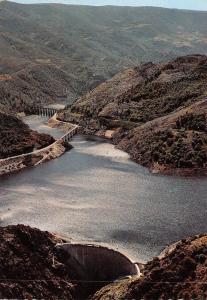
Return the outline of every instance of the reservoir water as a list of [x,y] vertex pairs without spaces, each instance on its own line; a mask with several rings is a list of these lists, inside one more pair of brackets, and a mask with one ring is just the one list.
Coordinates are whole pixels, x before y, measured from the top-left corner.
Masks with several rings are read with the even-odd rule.
[[[147,260],[158,254],[166,245],[190,235],[207,232],[207,178],[182,178],[149,174],[148,170],[136,164],[130,160],[127,154],[114,148],[115,147],[103,139],[75,136],[71,143],[74,148],[61,157],[34,168],[27,169],[19,173],[0,178],[0,226],[22,223],[37,227],[41,229],[68,235],[72,239],[84,242],[96,242],[110,245],[138,260]],[[42,124],[44,118],[31,116],[24,119],[34,129],[50,133],[56,137],[62,135],[58,130],[50,128]]]

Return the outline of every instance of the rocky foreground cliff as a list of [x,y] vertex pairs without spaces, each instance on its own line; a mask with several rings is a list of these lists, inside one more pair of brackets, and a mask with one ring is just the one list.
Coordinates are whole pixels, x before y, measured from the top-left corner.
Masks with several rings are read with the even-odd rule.
[[72,280],[74,273],[78,271],[66,264],[66,254],[56,247],[56,243],[63,243],[64,241],[48,232],[41,231],[37,229],[22,225],[0,227],[0,298],[9,299],[61,299],[82,300],[86,299],[97,300],[104,300],[161,299],[200,299],[207,296],[207,235],[202,235],[194,237],[186,238],[167,249],[164,254],[147,263],[140,278],[136,277],[118,281],[112,284],[102,283],[103,288],[98,287],[97,284],[85,283]]
[[0,299],[65,299],[70,300],[74,299],[73,294],[76,287],[70,281],[66,268],[57,257],[55,250],[56,243],[61,241],[48,232],[41,232],[40,230],[21,225],[16,226],[0,227],[0,261],[1,265],[0,272]]
[[168,62],[156,64],[151,62],[139,66],[133,69],[128,69],[118,74],[81,98],[72,105],[70,109],[59,114],[59,119],[78,123],[83,126],[85,134],[111,135],[113,142],[121,149],[128,152],[136,162],[149,168],[154,172],[174,173],[185,174],[206,173],[207,163],[207,55],[188,55]]

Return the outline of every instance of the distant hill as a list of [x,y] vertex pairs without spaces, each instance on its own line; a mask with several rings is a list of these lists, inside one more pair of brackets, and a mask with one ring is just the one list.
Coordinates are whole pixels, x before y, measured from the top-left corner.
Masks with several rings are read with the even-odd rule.
[[97,7],[51,4],[26,5],[9,2],[0,2],[0,98],[1,104],[7,104],[18,109],[26,104],[34,102],[46,103],[73,100],[112,76],[119,71],[136,65],[141,62],[165,60],[180,55],[191,53],[207,53],[207,13],[146,7]]

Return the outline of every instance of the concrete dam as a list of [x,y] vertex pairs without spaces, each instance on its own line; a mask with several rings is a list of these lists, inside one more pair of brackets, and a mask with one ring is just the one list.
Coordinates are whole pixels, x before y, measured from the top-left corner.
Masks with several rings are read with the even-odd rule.
[[98,245],[92,244],[80,244],[67,243],[63,244],[57,244],[57,251],[62,251],[60,252],[64,257],[64,261],[68,267],[69,272],[72,279],[78,281],[89,282],[102,283],[113,282],[114,280],[118,280],[127,276],[139,276],[140,272],[139,267],[134,263],[126,256],[116,250]]

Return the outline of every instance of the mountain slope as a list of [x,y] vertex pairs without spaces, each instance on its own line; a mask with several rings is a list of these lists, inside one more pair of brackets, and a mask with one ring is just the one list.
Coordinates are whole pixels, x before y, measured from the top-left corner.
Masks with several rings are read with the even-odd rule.
[[207,37],[206,33],[207,19],[207,12],[194,12],[145,7],[141,8],[113,7],[95,7],[54,4],[40,5],[25,5],[8,2],[1,2],[0,7],[0,49],[1,53],[0,64],[0,87],[1,103],[11,106],[18,109],[34,102],[48,103],[73,100],[78,96],[93,88],[119,71],[125,68],[137,65],[141,61],[157,61],[189,53],[207,53]]
[[172,61],[156,64],[150,63],[139,66],[133,69],[129,69],[119,73],[110,80],[107,81],[75,102],[70,109],[59,114],[60,119],[76,122],[83,126],[85,133],[103,135],[108,131],[113,135],[113,141],[119,148],[128,152],[134,160],[143,165],[148,167],[154,171],[170,172],[172,170],[180,172],[180,170],[190,173],[203,171],[207,173],[207,57],[199,55],[191,55],[178,58]]
[[135,300],[147,299],[151,300],[166,299],[205,299],[207,294],[206,279],[207,281],[206,272],[206,265],[207,253],[206,249],[207,245],[207,235],[199,235],[201,236],[189,237],[169,247],[165,254],[164,253],[159,257],[146,264],[142,277],[138,279],[129,279],[122,282],[109,285],[97,292],[91,299],[94,300],[130,300],[137,299]]

